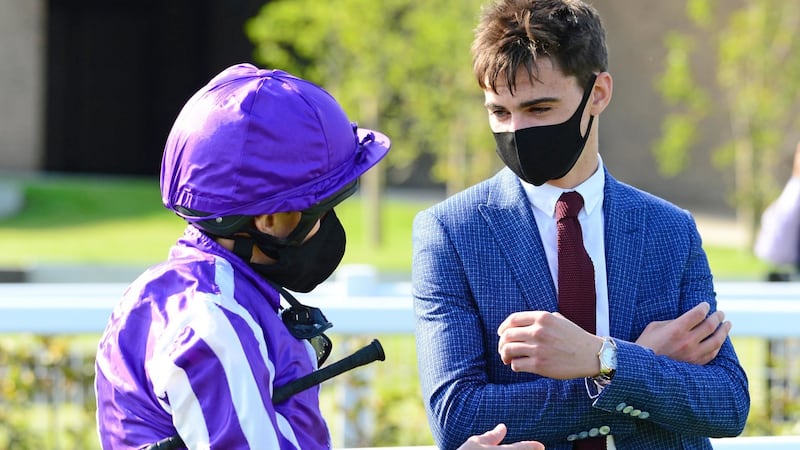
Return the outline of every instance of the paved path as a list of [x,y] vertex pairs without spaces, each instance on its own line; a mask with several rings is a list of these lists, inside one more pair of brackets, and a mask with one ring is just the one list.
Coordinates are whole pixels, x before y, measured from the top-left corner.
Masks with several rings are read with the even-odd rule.
[[722,216],[693,212],[699,230],[705,245],[711,244],[712,245],[727,246],[744,248],[747,244],[747,234],[743,226],[739,225],[734,218]]

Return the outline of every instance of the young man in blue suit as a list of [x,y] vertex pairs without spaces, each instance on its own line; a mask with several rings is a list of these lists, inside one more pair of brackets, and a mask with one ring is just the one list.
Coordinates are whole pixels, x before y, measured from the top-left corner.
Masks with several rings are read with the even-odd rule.
[[[617,181],[604,165],[598,149],[599,117],[611,100],[613,84],[607,69],[606,35],[595,9],[577,0],[498,0],[484,8],[472,48],[475,75],[484,92],[490,127],[496,139],[498,154],[507,167],[493,177],[418,214],[414,224],[413,288],[421,385],[432,431],[439,448],[453,449],[471,435],[503,422],[508,428],[507,442],[532,439],[543,442],[548,450],[596,448],[624,450],[711,449],[709,437],[736,436],[743,430],[749,410],[748,382],[727,335],[732,326],[716,308],[712,277],[692,214],[654,196]],[[577,191],[584,200],[578,218],[595,280],[577,287],[594,288],[591,331],[567,319],[559,308],[559,291],[576,288],[566,281],[559,283],[555,207],[562,192]]]

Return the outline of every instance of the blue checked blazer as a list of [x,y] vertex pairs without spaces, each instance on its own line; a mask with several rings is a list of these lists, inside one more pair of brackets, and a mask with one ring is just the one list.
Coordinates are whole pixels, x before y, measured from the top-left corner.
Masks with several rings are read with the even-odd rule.
[[531,439],[542,441],[549,450],[571,449],[573,440],[596,435],[613,434],[617,450],[711,449],[709,437],[736,436],[743,430],[749,409],[748,380],[728,339],[713,362],[703,366],[670,360],[634,343],[649,322],[673,319],[705,300],[716,310],[712,278],[696,225],[690,213],[656,197],[619,182],[606,171],[603,208],[611,334],[618,343],[618,369],[612,383],[594,400],[588,396],[584,379],[555,380],[528,373],[516,373],[502,363],[498,353],[498,326],[510,313],[526,310],[557,311],[556,292],[530,204],[517,177],[508,169],[418,214],[414,221],[412,275],[420,385],[435,443],[442,449],[455,449],[470,436],[485,432],[501,422],[508,426],[507,442]]

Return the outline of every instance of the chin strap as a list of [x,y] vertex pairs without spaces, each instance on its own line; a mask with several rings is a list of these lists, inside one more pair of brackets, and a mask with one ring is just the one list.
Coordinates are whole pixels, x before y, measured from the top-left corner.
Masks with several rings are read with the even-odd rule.
[[243,259],[246,263],[250,263],[252,257],[254,242],[253,238],[248,236],[230,236],[229,239],[233,239],[234,242],[233,253]]
[[320,309],[315,307],[305,305],[300,302],[284,288],[268,281],[291,306],[288,308],[282,308],[280,314],[282,320],[292,335],[298,339],[311,339],[321,335],[325,331],[333,326],[327,319]]

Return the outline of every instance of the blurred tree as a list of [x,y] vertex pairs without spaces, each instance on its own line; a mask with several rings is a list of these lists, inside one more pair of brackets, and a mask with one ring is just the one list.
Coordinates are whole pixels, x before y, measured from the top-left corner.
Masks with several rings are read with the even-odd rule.
[[[411,0],[343,0],[335,2],[319,2],[315,0],[275,0],[268,3],[246,25],[246,33],[255,44],[256,60],[268,67],[280,68],[322,85],[340,101],[350,116],[360,121],[360,125],[381,130],[392,139],[393,147],[386,161],[401,174],[423,155],[431,156],[434,161],[431,174],[434,180],[445,182],[449,193],[459,190],[489,175],[492,169],[498,167],[482,104],[482,96],[471,70],[470,43],[482,0],[453,0],[430,2]],[[379,220],[379,192],[382,182],[374,180],[383,170],[372,170],[365,177],[366,211],[371,220]],[[379,243],[380,222],[374,222],[365,228],[374,234],[367,236],[371,243]]]
[[[714,0],[686,0],[686,12],[697,33],[670,31],[664,40],[667,50],[666,67],[656,86],[672,109],[662,122],[662,135],[653,149],[663,175],[674,175],[683,170],[689,162],[689,151],[696,144],[703,129],[700,122],[711,112],[711,92],[719,92],[730,127],[721,145],[713,151],[713,161],[719,167],[733,166],[735,188],[730,200],[749,235],[750,248],[764,207],[776,194],[780,186],[774,175],[779,162],[778,154],[788,146],[786,137],[798,123],[798,95],[800,91],[800,41],[796,37],[800,24],[800,2],[776,0],[751,0],[743,2],[718,2]],[[698,41],[711,43],[716,51],[715,72],[715,86],[708,88],[701,86],[692,69],[692,56]]]

